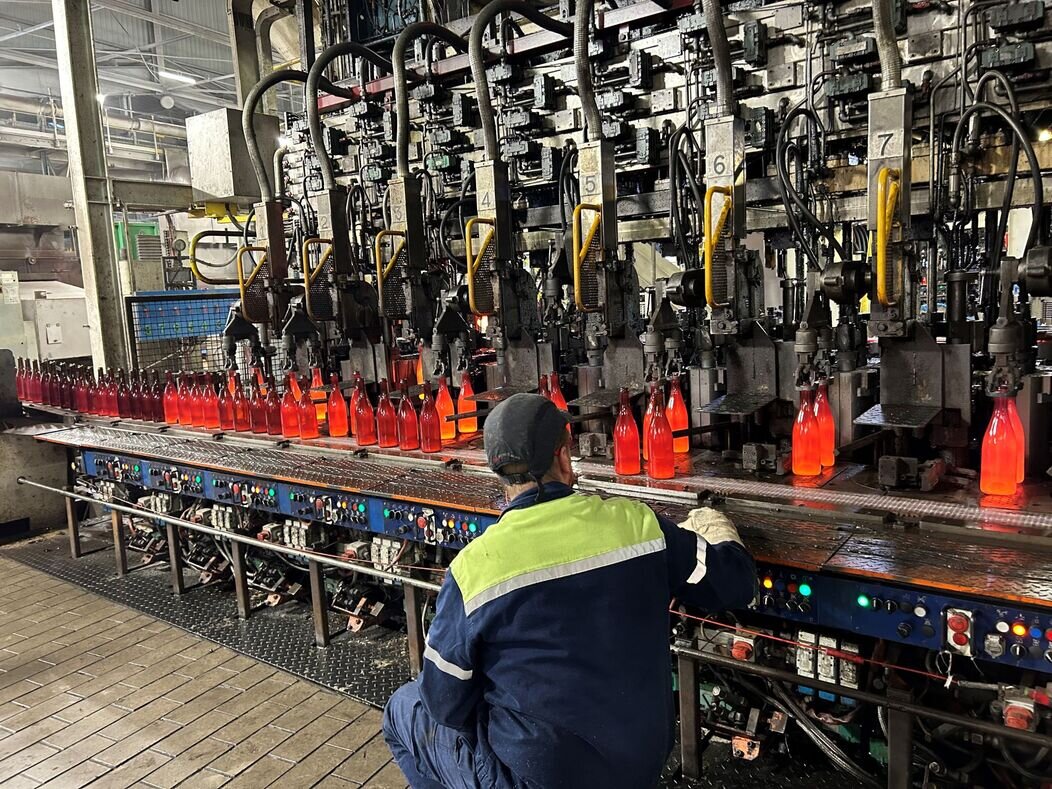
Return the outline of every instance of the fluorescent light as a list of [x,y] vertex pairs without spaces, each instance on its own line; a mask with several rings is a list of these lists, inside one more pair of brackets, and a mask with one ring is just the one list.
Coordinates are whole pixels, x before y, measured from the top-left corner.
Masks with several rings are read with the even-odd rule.
[[1043,142],[1048,142],[1052,141],[1052,129],[1041,129],[1038,134],[1038,141]]
[[278,138],[278,144],[283,147],[292,145],[293,141],[291,138],[285,135],[280,135]]
[[160,77],[190,85],[196,85],[196,79],[183,74],[172,72],[161,69],[157,71]]
[[101,92],[96,94],[96,98],[99,104],[104,104],[107,99],[107,95]]

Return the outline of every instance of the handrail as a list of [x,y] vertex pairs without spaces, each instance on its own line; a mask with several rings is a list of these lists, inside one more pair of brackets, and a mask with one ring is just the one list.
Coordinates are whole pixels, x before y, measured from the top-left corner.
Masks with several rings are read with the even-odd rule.
[[199,281],[212,285],[234,285],[239,283],[237,279],[212,279],[201,274],[198,268],[196,253],[199,242],[204,238],[216,237],[240,239],[242,234],[236,231],[221,229],[209,229],[198,232],[191,238],[188,249],[188,261],[192,272]]
[[[303,273],[304,291],[304,305],[308,316],[313,320],[317,320],[313,312],[310,293],[314,282],[333,253],[332,239],[317,237],[311,237],[304,240],[301,250],[301,261]],[[328,248],[322,254],[317,267],[312,269],[310,265],[309,254],[311,246],[329,244]]]
[[357,572],[384,580],[396,582],[439,593],[441,586],[424,580],[409,577],[317,553],[288,547],[212,527],[138,507],[127,506],[60,489],[19,476],[16,480],[18,484],[31,486],[72,499],[97,503],[116,511],[157,520],[219,538],[284,555],[301,558],[338,569]]
[[[481,312],[476,306],[475,297],[475,276],[482,263],[483,256],[495,237],[495,221],[489,218],[479,217],[474,217],[465,222],[464,234],[465,248],[467,263],[467,281],[469,300],[469,306],[473,314],[478,315],[490,314]],[[474,254],[472,242],[473,231],[476,224],[482,224],[490,227],[488,234],[484,237],[477,255]]]
[[[599,204],[581,203],[574,208],[572,220],[574,297],[577,309],[582,312],[595,312],[597,308],[586,306],[583,301],[581,282],[581,269],[596,233],[601,225],[603,206]],[[580,214],[585,210],[595,211],[595,217],[582,245]]]
[[[713,291],[713,268],[712,263],[715,247],[731,209],[733,191],[732,187],[724,185],[714,185],[707,188],[705,196],[703,220],[703,227],[704,233],[703,246],[705,269],[705,296],[707,305],[713,310],[724,305],[716,300]],[[712,198],[716,193],[723,194],[725,198],[718,218],[715,227],[712,226]]]
[[[251,323],[264,323],[266,319],[255,319],[250,316],[245,304],[246,294],[246,288],[252,285],[266,261],[267,248],[258,246],[243,246],[238,249],[236,257],[236,264],[243,317]],[[262,256],[246,280],[244,273],[244,255],[253,252],[260,252]]]
[[876,290],[878,302],[884,307],[893,306],[898,302],[888,295],[887,280],[887,248],[892,232],[901,186],[901,171],[896,168],[884,167],[879,170],[877,177],[877,198],[875,247],[876,255]]

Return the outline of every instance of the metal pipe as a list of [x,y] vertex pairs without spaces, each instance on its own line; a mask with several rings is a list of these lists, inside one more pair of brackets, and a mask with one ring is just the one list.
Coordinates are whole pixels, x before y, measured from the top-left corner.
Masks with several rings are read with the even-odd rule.
[[273,172],[275,184],[275,192],[278,199],[284,198],[284,160],[288,153],[288,146],[280,145],[275,150],[273,157]]
[[468,50],[467,42],[446,28],[433,22],[422,21],[414,23],[405,28],[396,40],[392,55],[397,122],[396,150],[397,154],[397,175],[403,178],[410,176],[409,163],[409,144],[410,128],[408,87],[407,83],[406,56],[408,48],[415,39],[424,36],[438,39],[462,53]]
[[[885,91],[901,87],[902,83],[901,73],[902,65],[902,57],[894,30],[892,0],[875,0],[873,7],[873,14],[874,30],[881,69],[881,90]],[[717,0],[706,0],[706,2],[717,2]]]
[[489,81],[485,66],[485,52],[483,44],[483,36],[487,27],[500,13],[516,13],[543,28],[569,38],[573,35],[574,26],[552,19],[523,0],[493,0],[481,10],[472,25],[469,36],[469,56],[472,76],[475,83],[478,109],[483,131],[484,146],[487,160],[496,161],[500,160],[495,115],[489,91]]
[[338,43],[325,49],[317,58],[309,72],[305,88],[305,105],[312,146],[318,160],[325,189],[330,191],[337,188],[332,163],[325,149],[318,99],[319,86],[330,63],[338,57],[349,55],[355,55],[367,60],[388,71],[392,70],[392,63],[367,47],[354,41]]
[[719,0],[703,0],[703,8],[714,62],[716,93],[717,98],[715,111],[716,117],[736,113],[737,106],[733,91],[733,82],[730,49]]
[[250,160],[258,183],[262,202],[270,202],[274,201],[274,194],[256,138],[253,122],[256,107],[262,95],[272,87],[284,82],[296,82],[305,83],[309,75],[304,71],[292,69],[282,69],[271,73],[262,79],[251,89],[246,97],[242,114],[242,127]]
[[[103,117],[104,125],[109,128],[127,131],[140,131],[163,137],[186,139],[186,131],[184,127],[149,119],[114,116],[107,115]],[[55,117],[64,118],[63,110],[44,100],[39,101],[24,97],[7,94],[0,94],[0,110],[28,114],[39,115],[46,110]]]
[[602,120],[595,95],[588,48],[594,0],[578,0],[575,12],[574,35],[574,59],[576,71],[578,93],[585,119],[584,137],[586,141],[590,139],[600,139],[602,135]]
[[222,530],[141,508],[122,505],[114,502],[108,502],[34,481],[20,475],[16,480],[19,485],[27,485],[72,499],[98,503],[115,511],[156,520],[219,538],[287,556],[300,558],[338,569],[357,572],[383,580],[397,582],[439,593],[441,585],[345,561],[322,554],[304,551]]
[[[1037,747],[1046,748],[1052,747],[1052,737],[1024,730],[1020,730],[927,707],[907,701],[808,678],[805,683],[810,687],[876,705],[972,730],[996,737],[1014,739]],[[674,644],[672,648],[673,653],[702,662],[780,682],[798,684],[802,681],[799,675],[785,670],[743,661]]]

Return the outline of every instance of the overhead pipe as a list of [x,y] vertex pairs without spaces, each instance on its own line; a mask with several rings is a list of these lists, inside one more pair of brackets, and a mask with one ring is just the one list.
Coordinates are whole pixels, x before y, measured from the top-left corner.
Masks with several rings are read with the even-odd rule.
[[[165,137],[186,139],[185,127],[150,119],[105,115],[104,124],[112,129],[134,132],[142,132]],[[0,110],[35,115],[53,115],[58,118],[65,117],[62,108],[56,102],[53,106],[44,101],[8,94],[0,94]]]
[[409,105],[406,64],[406,57],[409,47],[417,38],[426,37],[438,39],[461,53],[467,52],[468,44],[463,38],[453,33],[447,28],[432,22],[422,21],[408,25],[397,38],[392,55],[392,60],[397,121],[396,149],[397,153],[397,173],[399,177],[406,178],[410,176],[409,161],[409,144],[410,140]]
[[[892,0],[875,0],[873,7],[874,30],[881,70],[881,91],[902,87],[901,71],[902,67],[902,56],[899,49],[894,29],[892,5]],[[705,0],[706,4],[717,0]]]
[[715,116],[722,116],[734,114],[738,108],[733,92],[733,79],[729,43],[719,0],[702,0],[703,10],[714,62],[716,94]]
[[594,0],[578,0],[575,13],[574,36],[574,56],[578,93],[585,119],[584,141],[602,138],[602,120],[596,99],[588,50],[589,36],[593,11]]
[[472,75],[476,87],[477,105],[482,126],[486,159],[496,161],[500,159],[494,108],[489,92],[489,81],[485,66],[485,50],[483,44],[483,37],[486,29],[497,16],[503,13],[517,13],[540,27],[568,38],[572,37],[574,29],[572,25],[553,19],[522,0],[493,0],[480,11],[472,25],[469,36],[469,56]]
[[360,57],[389,72],[393,69],[391,62],[372,50],[357,42],[350,41],[335,44],[321,52],[309,72],[305,88],[305,102],[308,124],[312,145],[320,165],[324,188],[329,191],[337,188],[333,165],[325,150],[320,110],[318,104],[319,85],[324,78],[324,73],[333,60],[341,56],[354,55]]

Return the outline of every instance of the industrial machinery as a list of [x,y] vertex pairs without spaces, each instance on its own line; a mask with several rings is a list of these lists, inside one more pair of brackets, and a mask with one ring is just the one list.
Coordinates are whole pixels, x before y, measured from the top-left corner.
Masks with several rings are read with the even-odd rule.
[[[684,774],[697,774],[702,737],[724,736],[743,760],[778,758],[797,729],[861,785],[1035,786],[1052,781],[1052,637],[1050,457],[1052,266],[1042,172],[1052,166],[1052,134],[1047,125],[1052,13],[1040,0],[990,2],[630,0],[620,3],[490,1],[475,16],[451,20],[428,4],[402,18],[349,21],[329,2],[326,47],[312,64],[267,75],[245,100],[242,143],[260,187],[255,198],[224,194],[252,215],[231,237],[239,297],[226,324],[226,369],[252,375],[258,389],[303,387],[321,421],[345,381],[353,430],[252,436],[245,427],[150,426],[150,413],[96,412],[44,438],[75,450],[91,484],[121,483],[139,509],[166,508],[168,534],[136,526],[136,547],[261,590],[273,602],[318,595],[356,629],[403,620],[417,649],[419,594],[438,583],[450,558],[499,516],[500,488],[484,468],[477,430],[489,407],[517,391],[542,391],[570,411],[582,489],[642,498],[673,518],[702,503],[728,512],[758,560],[757,597],[750,610],[725,615],[672,608]],[[678,404],[673,479],[615,475],[613,428],[622,391],[638,416],[672,379]],[[441,446],[376,441],[373,410],[399,389],[407,410],[432,391],[463,390],[456,410],[444,410]],[[283,115],[278,147],[256,109],[264,92],[287,82],[304,86],[305,113]],[[178,527],[191,522],[241,535],[231,542]],[[824,435],[809,467],[809,429]],[[322,573],[317,556],[345,562]],[[278,561],[267,545],[296,550]]]

